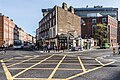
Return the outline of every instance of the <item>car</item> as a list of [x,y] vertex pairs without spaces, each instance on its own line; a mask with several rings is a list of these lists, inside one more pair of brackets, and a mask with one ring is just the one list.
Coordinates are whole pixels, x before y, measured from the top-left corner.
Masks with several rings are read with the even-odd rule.
[[71,47],[71,49],[69,50],[74,51],[79,51],[80,49],[80,47]]
[[110,47],[109,43],[103,43],[101,47],[100,45],[100,48],[105,49]]

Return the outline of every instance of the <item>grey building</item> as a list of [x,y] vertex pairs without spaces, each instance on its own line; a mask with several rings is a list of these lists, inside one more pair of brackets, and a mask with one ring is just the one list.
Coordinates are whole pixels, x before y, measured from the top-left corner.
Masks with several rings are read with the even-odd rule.
[[[75,14],[81,17],[87,17],[88,14],[93,13],[99,13],[104,16],[109,15],[114,18],[118,20],[118,8],[108,7],[99,6],[95,6],[93,7],[79,8],[74,8],[74,10]],[[46,9],[42,9],[43,15],[44,16],[52,9],[50,8]]]

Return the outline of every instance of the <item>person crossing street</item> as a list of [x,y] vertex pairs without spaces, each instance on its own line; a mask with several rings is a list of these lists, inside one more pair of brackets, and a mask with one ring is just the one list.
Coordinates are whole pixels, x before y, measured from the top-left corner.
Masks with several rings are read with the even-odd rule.
[[118,50],[118,54],[120,54],[120,46],[119,44]]

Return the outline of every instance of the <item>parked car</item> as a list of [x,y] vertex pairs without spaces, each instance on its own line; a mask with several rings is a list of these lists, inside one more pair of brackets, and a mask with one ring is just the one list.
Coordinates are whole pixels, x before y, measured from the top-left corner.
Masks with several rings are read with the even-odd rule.
[[71,49],[69,50],[74,51],[79,51],[80,49],[80,47],[71,47]]
[[110,47],[110,44],[108,43],[103,43],[101,47],[100,45],[100,48],[105,49]]

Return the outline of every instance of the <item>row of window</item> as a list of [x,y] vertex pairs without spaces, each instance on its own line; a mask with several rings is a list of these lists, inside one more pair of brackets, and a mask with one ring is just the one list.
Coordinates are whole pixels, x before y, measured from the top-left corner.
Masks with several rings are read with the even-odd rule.
[[48,21],[54,16],[55,16],[55,9],[53,12],[48,14],[43,20],[41,20],[39,25],[41,26],[42,25]]
[[[97,20],[96,19],[92,19],[92,23],[97,23]],[[102,22],[107,22],[106,18],[102,18]]]
[[44,30],[48,29],[56,25],[56,21],[54,17],[53,19],[46,23],[45,25],[41,26],[40,27],[40,32]]
[[36,36],[39,38],[43,37],[50,38],[54,38],[56,33],[55,31],[55,27],[53,28],[52,28],[48,31],[43,32]]
[[43,32],[39,34],[40,38],[43,37],[48,37],[49,35],[49,31],[44,31],[46,32]]

